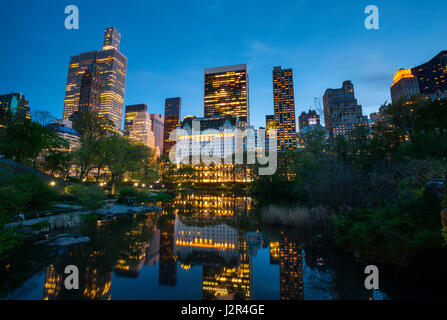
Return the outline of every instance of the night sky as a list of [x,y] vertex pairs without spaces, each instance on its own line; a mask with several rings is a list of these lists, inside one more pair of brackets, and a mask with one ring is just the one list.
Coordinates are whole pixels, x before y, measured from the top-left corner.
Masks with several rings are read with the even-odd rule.
[[[147,103],[150,113],[164,113],[164,98],[180,96],[183,100],[182,117],[189,115],[203,116],[203,68],[246,63],[249,69],[251,122],[257,127],[265,125],[265,114],[273,114],[272,79],[272,67],[280,65],[284,68],[293,68],[296,109],[296,115],[314,106],[314,96],[321,100],[326,88],[339,88],[344,80],[352,80],[355,86],[356,94],[365,115],[376,111],[381,104],[390,98],[389,88],[394,74],[401,67],[410,68],[427,61],[447,47],[447,0],[406,0],[300,1],[193,0],[173,1],[82,1],[68,0],[46,1],[0,0],[0,34],[1,38],[0,61],[0,93],[21,92],[30,102],[31,111],[46,110],[60,118],[62,113],[69,57],[87,51],[101,49],[104,29],[114,25],[121,33],[121,51],[128,59],[125,104]],[[378,6],[380,13],[380,30],[365,30],[365,7],[371,4]],[[80,12],[79,30],[65,30],[65,5],[76,4]]]

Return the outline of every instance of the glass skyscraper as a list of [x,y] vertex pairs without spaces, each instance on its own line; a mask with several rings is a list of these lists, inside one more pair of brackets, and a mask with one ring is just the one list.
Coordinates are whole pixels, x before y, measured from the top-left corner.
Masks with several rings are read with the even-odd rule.
[[70,57],[70,59],[64,103],[63,118],[68,120],[74,112],[79,109],[81,81],[85,70],[96,60],[100,77],[102,81],[101,104],[99,111],[100,115],[108,118],[114,122],[115,126],[114,130],[120,131],[122,127],[124,94],[125,92],[125,84],[127,68],[127,58],[119,52],[121,34],[114,27],[105,29],[104,38],[103,49],[98,51],[91,51]]
[[205,81],[204,96],[204,117],[223,116],[227,115],[238,116],[240,121],[249,125],[249,105],[248,74],[246,64],[237,65],[205,69],[204,74]]

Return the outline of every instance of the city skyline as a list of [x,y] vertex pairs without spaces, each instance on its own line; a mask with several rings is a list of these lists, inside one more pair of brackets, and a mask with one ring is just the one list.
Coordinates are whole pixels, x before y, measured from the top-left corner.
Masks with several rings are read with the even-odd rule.
[[[417,17],[432,9],[435,2],[438,8],[447,5],[439,1],[431,1],[426,3],[406,2],[405,6],[378,1],[381,17],[380,30],[368,31],[363,27],[365,3],[347,1],[345,5],[328,4],[325,8],[317,8],[309,2],[283,3],[279,15],[277,9],[266,3],[257,4],[259,9],[250,2],[239,4],[239,10],[231,12],[232,4],[217,1],[202,5],[193,2],[182,15],[183,4],[177,3],[168,11],[156,3],[140,4],[131,2],[122,10],[104,7],[99,3],[91,4],[79,0],[80,30],[66,30],[63,26],[65,4],[56,4],[44,12],[36,4],[2,3],[3,11],[18,10],[24,13],[25,24],[21,25],[7,17],[0,23],[8,25],[8,30],[14,30],[4,37],[12,49],[2,53],[1,63],[6,75],[15,72],[12,81],[1,80],[0,87],[2,93],[21,91],[29,100],[31,110],[47,110],[59,119],[62,115],[63,95],[69,56],[83,52],[100,49],[98,43],[105,27],[114,25],[122,33],[121,48],[129,60],[129,66],[124,105],[146,103],[151,113],[163,113],[164,99],[171,96],[182,96],[184,106],[181,118],[187,115],[203,116],[203,69],[246,62],[251,76],[250,86],[251,122],[255,127],[265,126],[264,115],[273,113],[270,71],[274,65],[284,65],[300,72],[294,74],[296,114],[314,107],[314,98],[318,97],[321,103],[325,88],[334,87],[346,79],[356,84],[358,102],[364,106],[364,114],[374,113],[385,100],[391,101],[389,89],[396,71],[403,67],[410,68],[426,62],[441,51],[446,40],[445,21],[437,18],[443,10],[430,13],[438,31],[422,32],[422,22],[415,23]],[[243,13],[247,14],[247,22],[236,23],[230,30],[241,29],[240,33],[228,35],[222,31],[229,24],[225,21],[213,23],[209,16],[221,17],[230,13],[236,18]],[[129,24],[128,19],[137,20],[144,12],[155,21]],[[164,38],[156,31],[174,18],[178,21],[166,30]],[[412,43],[424,42],[424,46],[413,46],[411,50],[401,50],[411,39]],[[330,40],[333,32],[345,32],[345,39]],[[93,13],[101,7],[106,17],[93,19]],[[31,53],[22,46],[39,45],[41,49]],[[40,72],[42,64],[50,66],[51,72]],[[34,27],[33,35],[25,34],[31,23]],[[205,21],[211,30],[198,30]],[[214,39],[208,36],[213,32],[221,36]],[[276,13],[275,21],[264,23]],[[33,81],[37,73],[43,81]],[[8,61],[21,61],[10,66]],[[175,26],[185,25],[184,31]],[[308,64],[307,60],[320,62]],[[174,52],[173,46],[181,49]]]

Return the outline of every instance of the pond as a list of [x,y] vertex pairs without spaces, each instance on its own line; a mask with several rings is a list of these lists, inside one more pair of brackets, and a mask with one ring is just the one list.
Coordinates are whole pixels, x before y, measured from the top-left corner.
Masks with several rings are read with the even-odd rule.
[[[8,257],[2,259],[0,273],[0,299],[241,299],[287,300],[318,299],[393,299],[430,297],[430,290],[409,284],[405,279],[398,282],[404,285],[395,285],[385,276],[379,290],[366,290],[364,286],[366,264],[358,263],[349,255],[323,245],[316,239],[297,229],[274,227],[257,223],[249,223],[253,214],[253,202],[249,197],[223,194],[197,193],[177,196],[173,201],[165,203],[162,211],[137,214],[104,221],[85,222],[73,227],[68,231],[89,237],[91,241],[66,247],[26,244]],[[79,289],[67,290],[64,285],[64,268],[69,265],[75,265],[79,271]],[[67,232],[67,229],[53,232]]]

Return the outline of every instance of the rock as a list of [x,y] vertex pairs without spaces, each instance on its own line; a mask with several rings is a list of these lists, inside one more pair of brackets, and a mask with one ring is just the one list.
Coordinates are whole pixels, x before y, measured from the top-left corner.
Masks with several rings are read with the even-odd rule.
[[67,237],[59,238],[55,240],[48,245],[52,246],[67,246],[90,241],[90,238],[86,236],[84,237],[74,237],[70,236],[72,237]]

